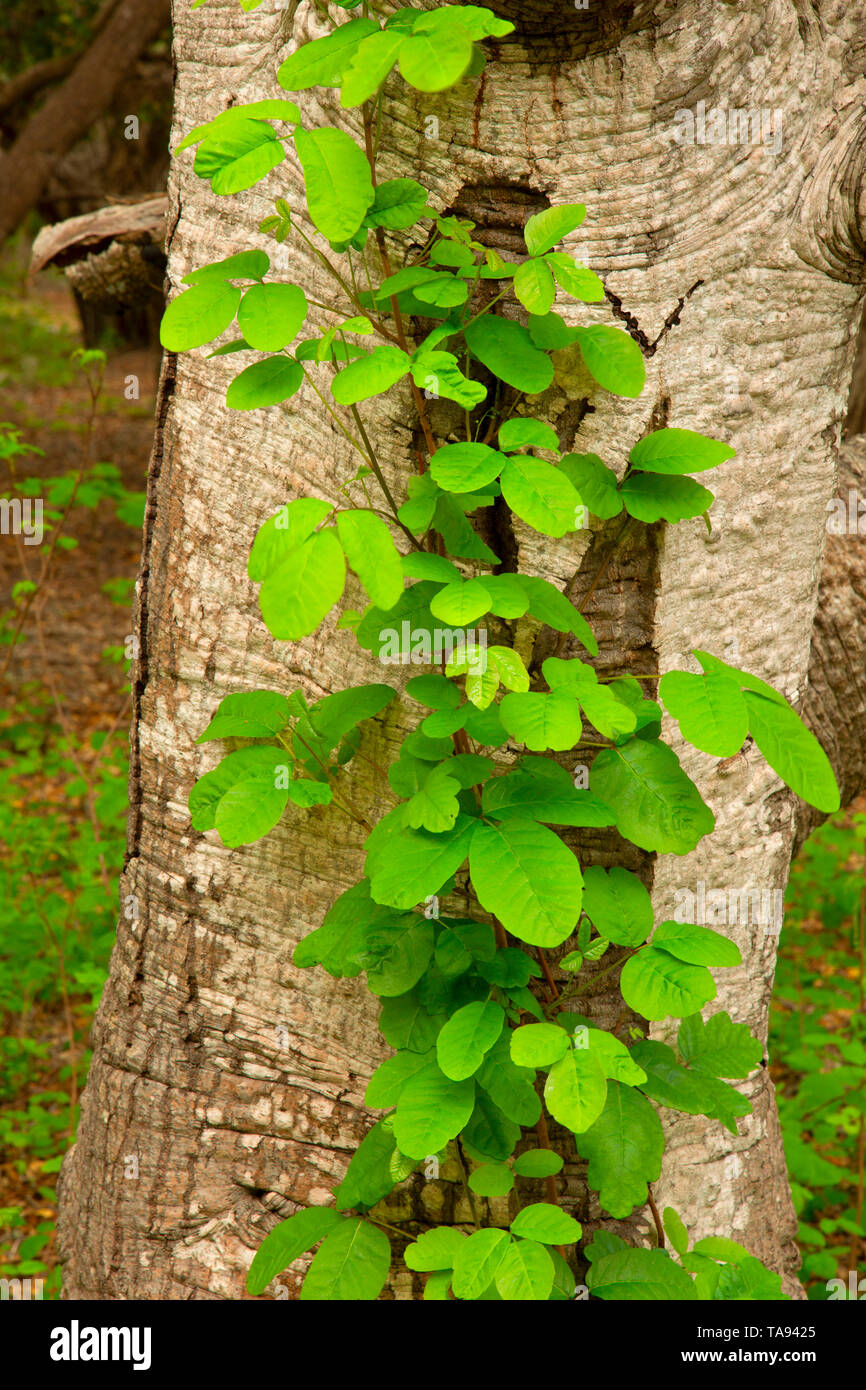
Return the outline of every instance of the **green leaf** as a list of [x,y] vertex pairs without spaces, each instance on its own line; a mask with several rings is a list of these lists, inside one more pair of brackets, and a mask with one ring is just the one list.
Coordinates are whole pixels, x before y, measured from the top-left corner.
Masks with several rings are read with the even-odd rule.
[[199,145],[194,162],[194,172],[202,179],[209,180],[213,193],[225,196],[251,188],[262,179],[285,158],[285,150],[272,127],[265,121],[254,119],[239,119],[214,125]]
[[702,837],[713,829],[716,820],[695,786],[683,771],[674,752],[659,740],[634,738],[614,749],[606,749],[598,754],[592,766],[591,789],[614,811],[620,833],[642,849],[666,853],[684,854],[693,850]]
[[485,1164],[475,1170],[470,1174],[468,1184],[471,1190],[479,1195],[487,1197],[494,1197],[506,1195],[514,1187],[514,1177],[510,1168],[504,1164]]
[[681,1257],[687,1253],[689,1246],[688,1232],[677,1212],[669,1206],[663,1210],[663,1220],[664,1228],[673,1249]]
[[339,129],[327,127],[309,132],[298,128],[294,135],[296,149],[304,174],[308,213],[316,229],[331,242],[351,241],[375,198],[369,167],[364,153],[348,133]]
[[565,473],[547,462],[521,454],[512,456],[502,469],[501,478],[502,493],[509,506],[520,518],[537,531],[558,538],[580,527],[583,503]]
[[[511,573],[503,573],[498,575],[486,575],[484,581],[486,587],[491,597],[491,612],[500,617],[511,619],[525,615],[529,606],[529,598],[518,576]],[[509,651],[509,648],[500,648],[499,651]]]
[[464,1233],[453,1227],[437,1227],[418,1236],[412,1244],[408,1245],[404,1253],[404,1260],[410,1270],[422,1272],[448,1270],[452,1269],[460,1251],[467,1238]]
[[591,827],[609,826],[614,823],[613,813],[597,798],[587,791],[576,790],[568,773],[551,759],[525,757],[505,776],[491,779],[484,784],[481,807],[486,815],[506,819],[515,815],[552,824]]
[[422,390],[429,390],[437,396],[454,401],[465,409],[471,410],[487,397],[487,389],[482,383],[470,379],[464,375],[454,354],[442,351],[426,351],[421,349],[413,354],[411,372],[415,384]]
[[582,1230],[579,1222],[555,1205],[548,1202],[539,1202],[524,1207],[513,1220],[510,1227],[512,1235],[550,1245],[572,1244],[581,1238]]
[[228,257],[201,267],[184,275],[182,279],[183,284],[192,285],[208,281],[216,281],[223,282],[237,278],[261,280],[270,268],[270,260],[266,253],[258,249],[251,249]]
[[605,1106],[607,1091],[607,1080],[595,1052],[570,1048],[565,1055],[551,1067],[544,1089],[545,1104],[552,1117],[576,1134],[588,1130],[601,1114]]
[[512,1060],[519,1066],[538,1068],[552,1066],[564,1056],[571,1046],[569,1035],[558,1025],[546,1023],[519,1026],[510,1035],[510,1049]]
[[430,610],[433,615],[446,623],[461,627],[469,625],[491,608],[491,595],[480,578],[446,585],[431,601]]
[[318,86],[339,86],[348,70],[362,41],[379,32],[378,25],[370,19],[359,18],[337,27],[331,34],[303,45],[287,58],[278,69],[277,80],[285,90],[299,91]]
[[460,693],[457,687],[445,677],[437,674],[430,674],[411,678],[406,685],[406,693],[413,699],[432,709],[455,709],[460,703]]
[[664,1138],[660,1121],[651,1103],[631,1087],[613,1081],[609,1083],[605,1109],[590,1129],[575,1139],[580,1156],[589,1161],[588,1180],[591,1187],[598,1192],[602,1207],[618,1220],[629,1216],[635,1207],[644,1205],[647,1200],[647,1183],[656,1181],[660,1175]]
[[471,36],[459,21],[442,11],[434,12],[417,19],[411,34],[404,39],[399,51],[399,67],[402,76],[409,85],[422,92],[438,92],[455,84],[467,71],[473,59],[473,42]]
[[435,833],[451,829],[455,823],[460,809],[458,795],[461,789],[459,780],[449,775],[449,764],[448,760],[432,768],[418,791],[413,794],[408,804],[408,824],[415,829],[424,828]]
[[323,742],[323,752],[328,752],[338,744],[344,736],[361,722],[381,712],[396,696],[396,690],[380,682],[347,688],[324,697],[310,707],[309,716],[317,738]]
[[548,581],[540,578],[521,575],[521,583],[530,597],[530,614],[556,631],[573,633],[593,656],[598,654],[598,644],[587,622],[564,594]]
[[[470,1158],[476,1161],[502,1163],[510,1157],[520,1137],[520,1127],[517,1122],[512,1122],[505,1113],[493,1100],[491,1095],[481,1088],[477,1092],[473,1113],[461,1137],[461,1144]],[[536,1123],[540,1112],[540,1107],[534,1113]]]
[[[193,826],[200,831],[206,831],[217,827],[217,815],[223,799],[236,785],[255,787],[261,794],[261,802],[273,819],[267,829],[277,822],[284,808],[287,795],[285,789],[277,793],[282,799],[278,809],[276,799],[270,795],[280,774],[280,768],[285,766],[286,755],[272,746],[250,746],[229,754],[211,771],[205,774],[196,782],[189,795],[189,807]],[[251,838],[257,838],[268,831],[264,830]],[[256,820],[260,819],[262,813],[257,813]]]
[[583,223],[587,208],[582,204],[564,204],[559,206],[552,207],[530,217],[524,227],[524,238],[530,256],[539,256],[551,250],[560,241]]
[[733,1240],[723,1237],[706,1237],[698,1240],[693,1247],[693,1253],[706,1256],[711,1259],[737,1265],[750,1257],[747,1249]]
[[441,13],[447,13],[449,23],[453,19],[459,22],[462,27],[466,29],[472,39],[477,42],[489,36],[501,37],[515,30],[514,24],[495,15],[489,8],[470,4],[441,6]]
[[255,582],[261,582],[296,549],[313,534],[316,528],[333,510],[332,504],[316,498],[301,498],[282,507],[259,528],[252,546],[248,563],[248,577]]
[[731,757],[740,750],[748,734],[748,712],[738,682],[725,671],[711,671],[702,675],[673,671],[662,676],[659,687],[659,695],[672,717],[679,722],[681,736],[694,746],[716,757]]
[[327,528],[304,542],[264,579],[258,595],[263,620],[273,636],[279,640],[296,641],[313,633],[342,595],[345,582],[345,558],[335,532]]
[[513,1167],[514,1173],[518,1176],[537,1179],[555,1175],[560,1172],[563,1166],[563,1160],[560,1155],[549,1149],[538,1148],[526,1151],[515,1159]]
[[552,384],[554,369],[548,356],[535,347],[527,330],[512,320],[491,314],[486,314],[466,325],[465,340],[472,354],[497,377],[522,392],[536,394],[545,390]]
[[631,1050],[631,1057],[647,1073],[647,1081],[641,1084],[641,1090],[659,1104],[690,1114],[707,1114],[713,1111],[711,1090],[702,1077],[693,1073],[678,1063],[672,1048],[654,1040],[643,1040],[635,1043]]
[[331,803],[333,795],[330,785],[326,782],[305,778],[296,778],[290,782],[287,790],[289,799],[295,804],[304,808],[309,808],[315,805],[326,805]]
[[247,1276],[246,1288],[250,1294],[260,1295],[275,1276],[280,1273],[345,1220],[332,1208],[310,1207],[281,1222],[268,1233],[255,1255]]
[[714,494],[688,477],[665,477],[656,474],[638,473],[628,476],[620,485],[619,492],[628,513],[640,521],[651,524],[663,520],[671,524],[702,515],[712,504]]
[[307,311],[307,301],[303,290],[293,284],[257,284],[246,291],[237,313],[238,325],[249,347],[266,351],[278,351],[293,341],[305,319]]
[[467,855],[478,822],[461,814],[452,830],[435,835],[422,830],[403,830],[389,839],[386,854],[374,857],[372,865],[368,851],[368,870],[370,874],[372,894],[375,900],[402,908],[408,908],[439,892],[442,886],[461,865]]
[[575,1047],[578,1054],[584,1050],[589,1050],[595,1058],[606,1078],[630,1085],[641,1085],[646,1082],[647,1076],[643,1069],[636,1064],[625,1044],[611,1033],[592,1027],[577,1031],[575,1035]]
[[659,474],[687,474],[712,468],[735,456],[736,451],[723,441],[713,439],[691,430],[676,428],[665,428],[648,434],[635,445],[628,456],[633,468]]
[[349,564],[363,584],[373,602],[386,610],[397,603],[403,591],[403,574],[400,555],[394,544],[389,527],[381,518],[371,511],[353,510],[337,513],[336,521],[338,534]]
[[233,320],[241,299],[241,290],[221,280],[197,285],[174,298],[165,310],[160,329],[160,342],[167,351],[180,352],[199,346],[219,336]]
[[327,913],[321,926],[310,933],[294,948],[293,963],[303,969],[320,963],[329,974],[337,978],[357,976],[363,970],[358,957],[364,945],[368,928],[377,920],[387,920],[389,913],[371,900],[367,881],[363,880],[338,897]]
[[345,1220],[326,1237],[311,1263],[300,1293],[300,1301],[374,1301],[384,1287],[390,1265],[390,1245],[383,1231],[362,1218],[350,1218]]
[[366,226],[375,227],[381,226],[391,230],[411,227],[421,217],[427,202],[427,192],[420,183],[410,178],[398,178],[384,181],[376,186],[374,200],[364,220]]
[[395,1056],[391,1056],[379,1065],[368,1082],[363,1104],[377,1111],[387,1111],[399,1102],[400,1093],[412,1077],[434,1059],[431,1051],[423,1052],[400,1051]]
[[512,737],[534,751],[555,750],[564,751],[572,749],[579,741],[582,729],[577,701],[570,695],[560,690],[547,694],[542,692],[508,693],[500,703],[500,716],[505,727]]
[[437,1153],[464,1128],[472,1113],[475,1101],[475,1083],[470,1079],[454,1081],[445,1076],[436,1063],[430,1063],[409,1080],[401,1092],[394,1117],[394,1134],[400,1152],[417,1159]]
[[639,397],[645,383],[646,373],[644,361],[639,345],[627,332],[608,325],[595,325],[577,329],[577,339],[584,362],[590,374],[596,382],[611,393],[628,397]]
[[553,1260],[544,1245],[534,1240],[514,1240],[509,1245],[496,1273],[495,1280],[497,1289],[502,1299],[510,1301],[545,1301],[549,1299],[553,1285],[555,1272]]
[[789,706],[747,690],[742,694],[748,711],[749,732],[769,765],[788,787],[810,805],[828,815],[840,809],[840,793],[830,762],[819,742]]
[[652,944],[683,961],[695,964],[718,967],[732,967],[743,963],[740,951],[734,942],[717,932],[702,926],[678,923],[674,921],[661,922],[653,935]]
[[484,1057],[499,1037],[505,1022],[505,1014],[501,1007],[492,1001],[484,1002],[479,1001],[467,1005],[455,1012],[441,1031],[437,1040],[437,1058],[441,1071],[452,1080],[461,1081],[473,1075],[483,1063]]
[[431,271],[415,289],[415,296],[421,303],[444,308],[452,308],[465,303],[468,297],[468,288],[464,281],[450,274]]
[[391,1168],[391,1161],[396,1151],[396,1145],[391,1126],[381,1119],[369,1131],[353,1155],[343,1181],[336,1190],[337,1209],[343,1211],[358,1207],[370,1208],[391,1192],[397,1183]]
[[386,344],[378,347],[356,359],[336,375],[331,384],[331,390],[335,399],[342,405],[352,405],[387,391],[408,372],[410,363],[408,355],[400,348]]
[[559,452],[559,443],[556,431],[547,423],[531,418],[517,416],[503,423],[498,430],[498,443],[501,450],[508,452],[526,447],[532,447]]
[[670,1256],[665,1250],[655,1249],[627,1248],[604,1256],[593,1264],[587,1276],[589,1286],[594,1297],[609,1301],[696,1301],[698,1296],[693,1280]]
[[574,930],[580,911],[583,881],[577,859],[554,832],[532,820],[514,819],[495,826],[482,823],[475,831],[470,848],[470,875],[479,901],[485,910],[498,917],[505,929],[521,940],[533,945],[552,946],[561,944]]
[[399,996],[415,986],[430,964],[434,947],[434,929],[432,923],[414,913],[384,924],[367,933],[366,948],[361,959],[367,973],[369,989],[376,995],[390,997]]
[[[341,88],[340,105],[345,109],[358,106],[373,96],[387,77],[396,61],[405,36],[399,32],[383,30],[371,34],[362,40],[344,71]],[[417,220],[418,213],[410,221],[369,223],[375,225],[402,227],[410,226]],[[421,201],[422,208],[426,203],[426,191]]]
[[653,909],[649,892],[635,874],[618,866],[607,871],[598,866],[591,866],[585,873],[585,889],[583,909],[603,937],[621,946],[639,946],[645,941],[653,926]]
[[474,1301],[480,1297],[494,1280],[510,1244],[508,1235],[503,1231],[492,1227],[474,1232],[456,1251],[452,1287],[455,1297]]
[[287,697],[272,691],[256,690],[229,695],[222,700],[213,719],[196,741],[199,743],[232,737],[257,738],[269,738],[285,727],[294,711]]
[[[510,1054],[510,1031],[505,1029],[488,1053],[476,1077],[477,1083],[502,1113],[512,1124],[523,1127],[531,1127],[537,1123],[541,1113],[541,1105],[533,1084],[535,1075],[534,1070],[515,1065]],[[496,952],[497,961],[504,952]]]
[[438,449],[430,461],[430,472],[437,485],[449,492],[470,492],[482,487],[496,479],[506,462],[504,455],[484,444],[467,442],[446,445]]
[[700,1009],[716,995],[716,985],[706,966],[686,963],[655,947],[646,947],[628,961],[623,968],[620,983],[623,998],[628,1005],[645,1018],[655,1021],[670,1016],[683,1017]]
[[616,693],[607,687],[593,683],[584,683],[576,688],[574,693],[586,717],[603,736],[618,740],[624,735],[633,733],[637,726],[637,718],[633,709],[619,698]]
[[719,1301],[787,1301],[787,1297],[782,1291],[781,1278],[779,1274],[767,1269],[761,1262],[751,1255],[735,1264],[722,1267],[715,1296]]
[[434,1045],[439,1030],[445,1021],[444,1015],[431,1015],[421,1004],[415,989],[395,998],[386,998],[383,1002],[379,1019],[379,1029],[389,1046],[423,1052],[427,1051]]
[[234,378],[227,389],[226,403],[229,408],[240,410],[258,409],[281,403],[296,394],[303,382],[303,370],[300,364],[291,358],[282,356],[260,360],[247,367]]
[[616,474],[602,462],[598,455],[591,454],[565,454],[560,461],[560,469],[569,479],[592,514],[603,519],[609,519],[622,512],[623,502],[618,490]]
[[684,1019],[679,1029],[678,1040],[679,1051],[687,1063],[712,1076],[720,1078],[745,1078],[760,1065],[763,1050],[760,1041],[752,1036],[746,1024],[733,1024],[728,1013],[722,1010],[705,1021],[698,1015]]
[[543,316],[529,315],[529,332],[533,345],[545,351],[556,351],[572,345],[577,341],[579,329],[567,325],[560,315],[555,312],[550,312]]
[[215,826],[225,845],[233,847],[251,843],[267,834],[279,821],[285,808],[289,791],[275,786],[272,773],[270,780],[256,775],[235,782],[220,799],[215,816]]
[[544,261],[553,273],[555,279],[562,289],[572,297],[586,303],[600,303],[605,299],[604,285],[597,275],[565,253],[553,252],[544,256]]
[[542,260],[528,259],[519,265],[514,275],[513,282],[515,295],[528,312],[541,316],[549,312],[555,297],[555,286],[552,272]]

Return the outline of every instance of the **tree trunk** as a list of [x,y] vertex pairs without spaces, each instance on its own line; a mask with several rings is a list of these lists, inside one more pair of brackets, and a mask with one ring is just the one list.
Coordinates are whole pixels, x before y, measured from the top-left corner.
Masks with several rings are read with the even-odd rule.
[[170,0],[121,0],[62,86],[54,90],[7,151],[0,154],[0,187],[4,188],[0,217],[0,244],[15,230],[39,198],[58,159],[82,137],[120,89],[132,64],[150,43],[167,27],[170,17]]
[[[580,321],[623,322],[645,349],[649,383],[636,402],[597,391],[566,351],[541,406],[567,448],[597,452],[614,467],[646,429],[672,423],[730,439],[738,454],[718,472],[712,535],[700,521],[646,530],[614,550],[617,523],[555,542],[517,527],[512,560],[564,586],[579,565],[576,597],[596,584],[587,613],[600,641],[599,670],[652,672],[684,664],[693,646],[704,647],[803,698],[837,449],[863,296],[863,62],[866,18],[839,0],[745,0],[711,6],[680,0],[572,8],[557,0],[503,0],[493,7],[517,23],[516,33],[490,44],[485,74],[442,96],[419,97],[396,79],[388,89],[382,177],[411,174],[429,187],[434,204],[474,215],[481,240],[508,248],[528,214],[549,203],[586,201],[589,210],[576,253],[604,278],[609,304],[574,310]],[[362,1103],[367,1078],[385,1051],[365,987],[292,967],[292,949],[361,870],[361,834],[333,808],[293,812],[260,844],[234,852],[191,828],[185,798],[211,760],[194,743],[222,696],[241,687],[302,688],[314,697],[382,674],[330,620],[316,636],[291,646],[271,642],[244,574],[249,545],[263,518],[304,492],[330,497],[356,465],[306,388],[287,408],[237,415],[223,406],[232,360],[199,354],[164,361],[141,576],[129,850],[117,947],[99,1016],[78,1141],[63,1169],[60,1231],[69,1298],[240,1298],[253,1251],[278,1214],[324,1200],[370,1122]],[[695,1235],[732,1235],[795,1283],[794,1225],[771,1081],[765,1068],[742,1088],[755,1106],[736,1138],[705,1118],[673,1115],[657,1202],[674,1204]],[[783,890],[795,834],[796,804],[753,747],[720,764],[672,740],[717,818],[716,829],[689,858],[625,858],[651,879],[657,921],[673,916],[683,890]],[[243,16],[234,0],[215,0],[201,12],[176,6],[176,137],[231,103],[274,95],[276,66],[292,47],[325,31],[313,7]],[[277,195],[302,206],[297,174],[287,163],[248,194],[220,200],[192,175],[190,153],[174,165],[168,239],[170,279],[250,244],[262,244],[288,278],[321,289],[320,272],[301,244],[277,248],[253,231]],[[765,1037],[777,937],[772,927],[749,919],[724,928],[741,946],[743,967],[720,973],[717,1005]],[[778,112],[758,143],[685,143],[672,137],[699,104]],[[374,418],[390,481],[401,497],[414,460],[409,394],[378,402]],[[412,1179],[395,1195],[389,1220],[462,1219],[449,1185]],[[372,761],[385,763],[413,716],[408,700],[367,738]],[[331,92],[301,94],[307,124],[342,123],[357,135],[357,113],[342,113]],[[577,1163],[566,1165],[565,1199],[590,1226],[600,1215]],[[366,762],[355,760],[350,799],[372,820],[384,809]],[[623,862],[622,844],[586,836],[586,857]],[[646,1212],[609,1227],[639,1238],[650,1226]],[[600,991],[590,1004],[603,1025],[613,999]],[[396,1297],[418,1296],[405,1272],[391,1285]]]

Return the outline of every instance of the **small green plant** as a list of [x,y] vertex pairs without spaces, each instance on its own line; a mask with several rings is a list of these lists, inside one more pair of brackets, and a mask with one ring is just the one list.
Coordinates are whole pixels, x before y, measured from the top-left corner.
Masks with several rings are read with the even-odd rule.
[[[69,716],[55,669],[47,662],[40,678],[21,684],[0,714],[0,909],[0,1144],[7,1158],[7,1175],[26,1198],[0,1212],[0,1278],[40,1278],[42,1298],[58,1297],[61,1277],[53,1248],[54,1177],[78,1124],[78,1099],[88,1068],[87,1034],[105,979],[114,933],[116,882],[123,861],[127,768],[121,698],[115,718],[99,716],[100,727],[80,730]],[[89,462],[94,418],[101,389],[104,354],[78,350],[65,362],[71,378],[82,372],[89,404],[82,432],[82,466],[55,476],[21,476],[20,460],[40,454],[13,425],[0,425],[0,461],[10,479],[0,500],[0,516],[13,535],[2,544],[19,546],[21,576],[12,586],[10,606],[0,610],[0,677],[5,675],[18,648],[27,640],[44,663],[47,644],[42,611],[75,538],[66,534],[69,519],[108,501],[118,522],[137,529],[141,523],[142,495],[125,489],[115,464]],[[30,498],[39,503],[39,525],[20,535],[21,503]],[[115,664],[129,655],[121,647],[109,655]]]
[[[387,773],[397,804],[371,828],[345,795],[343,770],[358,751],[363,721],[382,715],[399,693],[390,683],[367,684],[308,703],[301,691],[243,691],[224,698],[199,742],[232,740],[232,750],[196,783],[188,799],[194,827],[239,847],[266,835],[287,807],[335,806],[368,830],[365,873],[294,952],[296,966],[320,966],[337,979],[361,975],[381,1001],[380,1032],[396,1052],[373,1073],[365,1102],[384,1112],[351,1160],[333,1207],[310,1207],[276,1226],[254,1257],[247,1286],[255,1294],[295,1260],[318,1245],[300,1294],[304,1300],[376,1299],[392,1263],[387,1222],[377,1204],[418,1167],[454,1162],[474,1215],[471,1233],[436,1225],[404,1250],[407,1267],[426,1276],[424,1298],[548,1300],[573,1297],[575,1278],[561,1250],[580,1241],[581,1225],[558,1205],[555,1180],[564,1159],[548,1142],[545,1110],[566,1132],[606,1213],[621,1219],[650,1202],[660,1246],[643,1251],[602,1233],[587,1250],[595,1298],[779,1299],[780,1278],[724,1236],[693,1246],[675,1212],[657,1217],[649,1185],[659,1177],[664,1141],[657,1105],[708,1116],[733,1132],[751,1106],[728,1081],[749,1076],[761,1062],[761,1044],[724,1012],[701,1016],[717,991],[711,970],[740,964],[738,947],[715,930],[655,919],[643,881],[626,868],[580,868],[580,830],[610,826],[646,853],[688,854],[714,826],[714,815],[660,733],[662,709],[631,672],[602,681],[589,660],[559,655],[569,639],[597,657],[597,638],[568,595],[540,577],[510,571],[469,519],[496,505],[553,541],[622,514],[625,527],[706,517],[714,495],[691,476],[723,465],[735,452],[725,442],[674,426],[636,439],[623,472],[593,454],[563,453],[557,433],[530,404],[554,382],[556,351],[576,348],[595,383],[615,395],[638,397],[646,379],[640,346],[611,325],[574,326],[553,308],[558,291],[587,304],[604,300],[602,281],[560,246],[585,219],[584,205],[550,206],[525,223],[526,258],[511,264],[481,242],[472,221],[441,213],[432,192],[410,177],[377,181],[377,153],[387,134],[383,86],[394,65],[410,87],[434,93],[482,71],[484,40],[514,27],[478,5],[396,9],[382,26],[364,2],[359,15],[290,55],[277,74],[283,88],[339,87],[341,107],[360,111],[364,142],[337,128],[307,128],[296,103],[281,98],[233,107],[182,139],[177,153],[196,145],[194,169],[218,195],[246,190],[282,163],[291,140],[304,175],[307,222],[280,200],[259,229],[279,242],[296,235],[315,255],[333,286],[329,303],[272,277],[269,256],[256,246],[190,272],[163,317],[162,342],[170,352],[194,349],[238,327],[212,354],[256,354],[228,385],[227,406],[249,411],[285,403],[306,384],[358,457],[357,472],[333,483],[338,502],[307,496],[287,503],[257,531],[247,569],[272,636],[294,642],[312,634],[341,600],[350,568],[371,600],[364,612],[346,610],[338,623],[380,664],[427,664],[404,691],[425,713]],[[714,758],[733,756],[750,736],[784,782],[825,812],[840,805],[834,776],[820,746],[776,689],[708,652],[694,652],[701,670],[663,675],[658,694],[686,740]],[[395,498],[364,417],[364,402],[406,384],[427,454]],[[624,1009],[652,1021],[681,1018],[675,1045],[599,1027],[576,1010],[590,982],[618,974]],[[548,1200],[523,1204],[507,1230],[487,1225],[474,1199],[509,1194],[519,1176],[546,1181]],[[461,409],[464,438],[437,440],[427,406],[432,395]],[[467,864],[478,916],[449,914],[443,904]],[[390,234],[410,231],[426,248],[416,261],[394,270]],[[560,991],[544,954],[572,940]],[[544,628],[559,635],[554,655],[535,660]]]
[[774,995],[770,1047],[794,1203],[800,1218],[799,1239],[804,1258],[800,1275],[812,1300],[828,1298],[828,1281],[841,1277],[848,1288],[850,1272],[865,1273],[866,1231],[864,1227],[864,1150],[866,1146],[866,1010],[864,1006],[864,887],[866,871],[866,814],[858,812],[829,821],[810,837],[792,868]]

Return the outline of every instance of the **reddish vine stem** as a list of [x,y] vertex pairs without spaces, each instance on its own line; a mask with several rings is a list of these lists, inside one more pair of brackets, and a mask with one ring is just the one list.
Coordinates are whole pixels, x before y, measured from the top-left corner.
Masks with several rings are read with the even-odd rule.
[[[545,1113],[542,1107],[541,1115],[535,1127],[539,1142],[539,1147],[555,1152],[551,1143]],[[548,1201],[557,1207],[561,1207],[558,1194],[555,1175],[550,1175],[544,1180]],[[556,1246],[558,1253],[565,1259],[564,1247]]]
[[[436,451],[436,444],[430,425],[423,396],[410,374],[411,390],[428,451],[431,457]],[[373,145],[372,124],[369,103],[365,102],[363,106],[363,118],[365,150],[370,170],[372,185],[376,187],[376,157]],[[401,314],[396,296],[391,296],[390,300],[398,344],[404,353],[410,355]],[[392,270],[383,227],[376,227],[375,237],[385,277],[390,277]]]
[[664,1230],[660,1215],[652,1194],[651,1186],[648,1183],[648,1203],[654,1220],[658,1241],[659,1248],[664,1249],[666,1244]]
[[551,1003],[559,998],[560,991],[552,975],[545,951],[540,947],[536,947],[537,955],[543,970],[548,988],[551,995]]

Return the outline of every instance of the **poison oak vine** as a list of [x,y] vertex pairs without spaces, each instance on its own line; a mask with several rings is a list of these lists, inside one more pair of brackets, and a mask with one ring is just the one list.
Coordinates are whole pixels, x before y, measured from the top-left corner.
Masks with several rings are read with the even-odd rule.
[[[500,499],[528,528],[561,539],[594,517],[647,524],[705,518],[714,496],[690,476],[723,465],[734,449],[686,428],[660,428],[635,442],[622,477],[594,454],[561,453],[556,431],[526,403],[554,382],[553,353],[576,344],[592,379],[614,395],[638,397],[646,376],[639,344],[616,326],[572,326],[553,308],[557,292],[586,303],[604,300],[602,281],[560,246],[585,218],[583,205],[551,206],[525,223],[526,259],[510,264],[474,238],[472,221],[439,214],[432,194],[411,177],[377,182],[377,154],[388,133],[384,86],[393,68],[418,91],[435,93],[483,70],[482,42],[514,27],[478,5],[395,9],[382,24],[360,0],[335,0],[339,9],[362,11],[288,57],[277,74],[284,90],[339,87],[341,107],[360,110],[362,141],[338,128],[306,128],[297,104],[282,98],[233,107],[185,136],[177,152],[196,146],[194,171],[223,196],[249,188],[282,162],[291,143],[305,177],[306,219],[280,199],[259,230],[282,242],[295,235],[314,253],[332,284],[327,303],[272,277],[266,252],[252,248],[190,272],[162,320],[163,346],[181,352],[219,338],[236,319],[240,335],[214,351],[255,355],[227,387],[227,406],[240,411],[273,407],[308,385],[360,461],[354,477],[338,486],[339,503],[308,496],[288,503],[258,529],[248,562],[264,622],[275,639],[295,642],[313,633],[343,596],[348,564],[372,602],[338,620],[381,663],[425,660],[431,669],[408,680],[404,693],[426,712],[386,775],[399,803],[371,828],[352,805],[342,770],[360,749],[360,727],[398,696],[391,684],[367,684],[308,703],[302,692],[249,691],[225,697],[199,741],[231,740],[233,749],[195,784],[188,801],[194,826],[238,847],[269,833],[287,806],[333,805],[368,829],[365,873],[294,952],[295,963],[343,978],[362,974],[381,1003],[380,1031],[395,1051],[372,1075],[365,1102],[384,1112],[355,1153],[332,1207],[312,1207],[275,1226],[254,1258],[247,1287],[255,1293],[315,1245],[301,1299],[376,1299],[390,1270],[389,1226],[377,1204],[431,1157],[455,1159],[474,1217],[472,1233],[444,1225],[422,1231],[403,1254],[432,1299],[567,1300],[576,1284],[562,1248],[580,1241],[581,1225],[555,1201],[563,1155],[550,1146],[545,1110],[570,1135],[604,1211],[617,1219],[650,1202],[660,1244],[645,1250],[603,1231],[584,1250],[589,1291],[600,1298],[779,1299],[780,1278],[724,1235],[694,1244],[673,1209],[657,1214],[648,1185],[659,1177],[664,1143],[657,1105],[707,1115],[733,1132],[751,1106],[728,1081],[748,1076],[760,1062],[761,1044],[724,1012],[701,1016],[717,992],[711,970],[741,963],[735,943],[704,926],[655,921],[648,889],[626,868],[587,868],[554,828],[612,827],[645,852],[687,854],[714,827],[714,815],[661,736],[661,707],[631,674],[602,681],[589,660],[560,656],[567,642],[596,657],[593,630],[565,593],[540,577],[505,572],[469,518]],[[686,740],[716,758],[734,756],[749,736],[794,792],[826,812],[840,803],[825,753],[776,689],[705,651],[694,652],[701,670],[663,675],[658,694]],[[408,382],[427,456],[396,498],[382,471],[363,403]],[[597,1027],[576,1009],[601,959],[619,979],[624,1005],[647,1020],[681,1018],[676,1046]],[[490,619],[553,628],[560,643],[538,672],[509,644],[490,640]],[[511,1193],[516,1177],[544,1180],[546,1199],[522,1207],[507,1230],[484,1224],[483,1198]],[[432,394],[462,409],[464,440],[437,441],[426,403]],[[438,914],[465,862],[482,921]],[[394,269],[401,234],[420,224],[426,249],[417,261]],[[574,947],[558,964],[573,980],[559,993],[544,952],[572,938]]]

